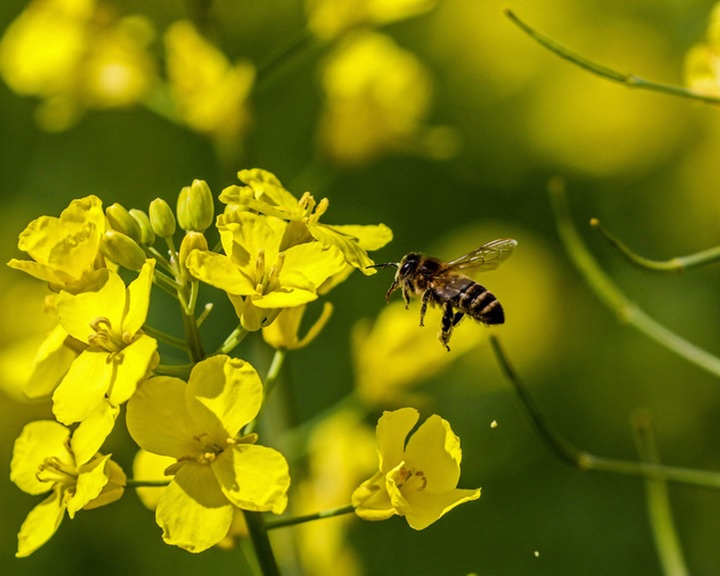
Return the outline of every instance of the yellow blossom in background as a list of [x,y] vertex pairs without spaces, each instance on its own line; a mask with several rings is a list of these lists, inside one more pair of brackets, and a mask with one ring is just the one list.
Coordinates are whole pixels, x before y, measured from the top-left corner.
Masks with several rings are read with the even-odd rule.
[[306,305],[288,308],[284,308],[278,315],[273,323],[262,329],[263,340],[275,349],[297,350],[304,347],[313,341],[322,330],[330,318],[333,308],[331,302],[324,302],[321,314],[303,336],[299,336],[300,325],[307,309]]
[[101,239],[106,227],[101,200],[95,196],[89,196],[84,198],[73,200],[59,217],[43,216],[32,221],[19,236],[18,248],[28,254],[33,261],[12,259],[7,264],[12,268],[24,271],[34,277],[47,282],[55,289],[82,289],[86,276],[95,269],[104,267],[104,262],[100,252]]
[[448,422],[436,415],[431,416],[413,431],[419,419],[419,413],[413,408],[404,408],[391,412],[385,412],[378,422],[376,430],[379,471],[353,491],[352,500],[357,515],[366,520],[385,520],[396,514],[405,517],[411,528],[418,530],[426,528],[459,504],[480,498],[480,489],[460,489],[456,487],[459,480],[462,455],[459,438],[454,434]]
[[66,512],[71,519],[79,510],[95,508],[118,500],[122,496],[126,478],[120,467],[108,457],[98,453],[79,456],[75,448],[75,438],[67,427],[53,421],[36,421],[26,425],[14,446],[10,476],[12,481],[24,492],[35,495],[51,492],[49,496],[32,510],[24,522],[18,535],[18,548],[16,556],[21,557],[27,556],[47,542],[57,530]]
[[395,301],[385,306],[373,323],[367,319],[359,321],[354,327],[352,333],[352,345],[356,392],[366,406],[379,407],[421,402],[423,397],[416,389],[419,385],[448,368],[460,356],[473,349],[486,340],[488,328],[468,320],[463,321],[456,329],[452,351],[448,352],[444,347],[438,344],[437,336],[440,325],[440,309],[429,309],[423,327],[419,326],[419,303],[414,302],[408,311],[403,302]]
[[[342,409],[323,420],[313,428],[307,443],[308,463],[308,473],[293,493],[293,514],[301,515],[334,508],[347,504],[348,496],[361,480],[373,472],[377,465],[374,434],[371,428],[363,422],[363,413],[352,409]],[[353,520],[353,516],[344,515],[298,526],[298,549],[303,567],[303,574],[310,576],[323,576],[329,574],[358,575],[362,573],[359,560],[348,539],[347,529]]]
[[251,63],[241,62],[232,65],[220,50],[199,34],[194,25],[188,21],[177,21],[170,26],[165,34],[168,81],[178,117],[193,130],[220,140],[226,140],[240,137],[247,131],[251,118],[247,107],[249,95],[253,87],[255,71]]
[[16,93],[39,97],[43,101],[37,111],[37,120],[42,128],[52,131],[64,130],[73,125],[86,108],[101,108],[126,106],[140,102],[146,96],[154,77],[154,63],[147,50],[153,35],[151,24],[144,18],[115,19],[107,9],[91,0],[33,0],[7,29],[0,43],[0,73],[6,82]]
[[711,12],[706,35],[706,41],[692,46],[686,55],[684,65],[685,83],[690,87],[705,94],[716,96],[720,96],[720,4],[716,4]]
[[305,4],[310,28],[317,37],[325,39],[333,38],[354,27],[362,25],[380,25],[412,17],[430,10],[435,6],[437,0],[306,0]]
[[[299,200],[284,187],[275,175],[263,169],[240,170],[238,177],[246,186],[229,186],[221,192],[220,201],[228,205],[225,211],[227,215],[239,210],[252,210],[268,216],[273,216],[288,222],[281,245],[287,247],[315,240],[327,246],[337,247],[343,254],[347,263],[367,275],[376,273],[375,269],[369,268],[373,263],[366,252],[376,250],[384,246],[392,240],[392,230],[383,224],[375,225],[330,225],[320,222],[320,218],[324,215],[330,204],[326,198],[317,203],[313,196],[306,191]],[[341,279],[333,278],[330,283],[340,281],[347,276],[347,269],[339,273]],[[323,292],[330,288],[325,284]]]
[[318,137],[321,150],[334,162],[344,165],[362,164],[389,152],[420,152],[431,146],[425,141],[434,135],[424,124],[430,108],[433,89],[431,75],[414,54],[399,47],[390,37],[375,32],[357,32],[345,38],[328,57],[320,71],[324,98],[324,108],[320,119]]

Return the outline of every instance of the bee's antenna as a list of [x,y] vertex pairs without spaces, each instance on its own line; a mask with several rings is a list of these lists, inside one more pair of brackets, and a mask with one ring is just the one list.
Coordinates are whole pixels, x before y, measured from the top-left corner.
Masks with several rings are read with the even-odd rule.
[[394,267],[396,268],[398,267],[398,263],[392,262],[387,262],[389,263],[385,263],[370,265],[366,266],[366,268],[373,268],[382,269],[390,267]]

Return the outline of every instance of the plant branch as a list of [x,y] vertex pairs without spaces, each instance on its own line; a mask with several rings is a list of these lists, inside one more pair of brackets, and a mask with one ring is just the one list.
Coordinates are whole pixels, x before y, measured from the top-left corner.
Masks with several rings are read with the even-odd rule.
[[636,462],[602,457],[577,449],[559,432],[548,421],[513,368],[496,335],[490,335],[490,341],[492,349],[503,374],[512,387],[524,411],[542,440],[557,457],[566,463],[583,471],[595,471],[691,485],[706,488],[720,489],[720,472],[661,465],[654,463]]
[[354,512],[355,508],[351,503],[347,505],[306,515],[293,517],[283,518],[267,521],[266,526],[268,530],[280,528],[295,525],[320,519],[342,515]]
[[714,375],[720,377],[720,358],[686,340],[651,317],[626,297],[601,268],[585,246],[572,221],[562,180],[557,178],[550,181],[549,188],[551,203],[555,214],[558,233],[572,262],[600,300],[613,311],[619,320],[628,324],[674,353]]
[[570,50],[546,35],[536,30],[522,20],[513,12],[506,7],[503,12],[512,22],[526,34],[541,45],[561,58],[593,74],[623,85],[630,88],[637,88],[667,94],[714,104],[720,104],[720,97],[705,94],[681,86],[658,83],[650,81],[635,75],[622,73],[595,62]]
[[636,253],[620,240],[601,225],[598,219],[594,218],[590,220],[590,224],[616,249],[630,262],[638,266],[652,271],[665,272],[671,272],[682,271],[693,268],[716,262],[720,260],[720,247],[715,247],[685,256],[675,257],[668,260],[655,260],[646,258]]

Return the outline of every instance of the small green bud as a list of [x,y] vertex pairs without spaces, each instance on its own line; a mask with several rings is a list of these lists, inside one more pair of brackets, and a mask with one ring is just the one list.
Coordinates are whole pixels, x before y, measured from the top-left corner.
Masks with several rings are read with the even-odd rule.
[[152,228],[157,236],[164,239],[174,235],[176,227],[176,221],[172,210],[166,201],[160,198],[157,198],[149,204],[149,217]]
[[139,271],[145,262],[146,258],[145,252],[133,239],[126,235],[115,230],[107,230],[103,236],[101,246],[101,251],[107,258],[121,266],[131,270]]
[[134,208],[129,210],[130,214],[137,222],[141,232],[141,243],[146,246],[151,246],[155,240],[155,234],[150,224],[149,216],[144,211]]
[[212,194],[209,187],[205,181],[194,179],[191,186],[183,187],[178,197],[177,210],[178,223],[182,229],[188,231],[203,232],[212,225],[214,214],[214,203]]
[[193,231],[188,231],[184,237],[181,243],[179,251],[179,262],[182,270],[185,276],[194,280],[197,279],[189,272],[185,264],[188,256],[194,249],[204,250],[208,250],[208,244],[206,239],[202,233]]
[[112,229],[122,233],[131,238],[138,243],[142,242],[141,238],[142,236],[140,228],[137,222],[128,211],[123,206],[118,203],[112,205],[107,207],[105,213]]

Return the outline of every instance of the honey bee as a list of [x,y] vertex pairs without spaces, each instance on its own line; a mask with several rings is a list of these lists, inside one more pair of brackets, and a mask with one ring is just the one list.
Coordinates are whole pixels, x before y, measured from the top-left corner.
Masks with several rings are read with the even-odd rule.
[[393,281],[386,294],[386,302],[395,290],[400,288],[407,308],[412,296],[421,296],[420,326],[424,326],[424,318],[428,305],[439,306],[443,311],[439,340],[449,352],[449,343],[453,330],[466,315],[487,325],[500,324],[504,323],[504,312],[500,303],[492,293],[467,275],[494,269],[511,255],[518,242],[513,239],[505,238],[491,241],[470,252],[447,263],[432,257],[413,252],[408,254],[398,263],[386,263],[372,266],[377,268],[396,267],[397,271]]

